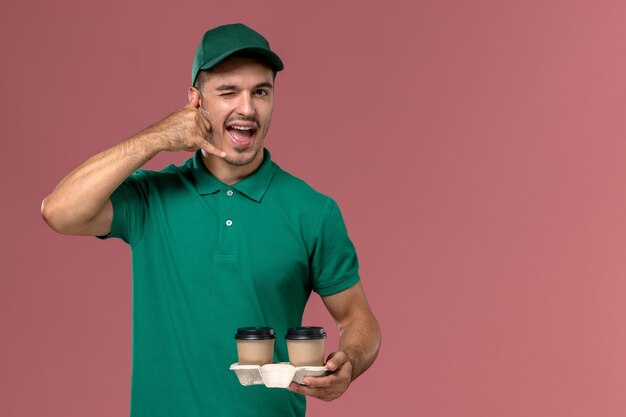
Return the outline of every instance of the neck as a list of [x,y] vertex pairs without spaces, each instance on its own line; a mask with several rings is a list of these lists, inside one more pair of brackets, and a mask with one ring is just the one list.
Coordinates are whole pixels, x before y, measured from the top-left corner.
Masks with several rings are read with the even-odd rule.
[[250,163],[241,166],[233,165],[227,162],[223,158],[210,154],[203,150],[202,153],[202,159],[205,166],[218,180],[227,185],[232,185],[242,180],[256,171],[263,161],[264,157],[264,153],[262,149]]

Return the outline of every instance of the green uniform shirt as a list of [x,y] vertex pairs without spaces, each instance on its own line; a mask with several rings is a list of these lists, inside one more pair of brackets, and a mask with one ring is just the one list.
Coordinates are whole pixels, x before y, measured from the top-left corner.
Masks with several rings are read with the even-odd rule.
[[111,197],[114,213],[110,237],[120,238],[131,245],[133,270],[133,355],[131,413],[132,417],[281,416],[303,416],[306,406],[304,397],[286,390],[261,386],[242,387],[228,366],[237,361],[235,333],[239,326],[271,326],[277,334],[273,361],[289,361],[284,336],[288,327],[300,326],[305,304],[312,290],[324,297],[345,290],[358,282],[358,261],[337,205],[332,199],[317,192],[273,163],[268,151],[264,149],[264,161],[257,171],[231,187],[216,179],[204,166],[200,151],[180,166],[171,165],[159,172],[140,170],[123,182]]

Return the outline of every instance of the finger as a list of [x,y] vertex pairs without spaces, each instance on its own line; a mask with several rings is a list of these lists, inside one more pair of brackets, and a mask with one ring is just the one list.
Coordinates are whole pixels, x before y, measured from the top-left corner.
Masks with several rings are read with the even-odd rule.
[[222,158],[226,157],[226,152],[225,152],[206,141],[207,140],[196,135],[196,142],[198,147],[204,150],[210,154],[212,154]]
[[316,377],[307,377],[303,378],[303,384],[314,387],[329,387],[334,385],[349,384],[351,380],[351,370],[349,366],[344,365],[334,372],[330,374],[324,376]]
[[200,136],[205,140],[207,140],[209,132],[209,127],[208,123],[204,122],[204,119],[200,113],[201,112],[197,112],[195,119],[197,129],[200,131]]
[[211,131],[211,126],[209,121],[208,120],[207,115],[205,110],[201,108],[199,108],[198,117],[197,117],[201,122],[200,124],[204,126],[205,129],[206,127],[207,132]]
[[334,374],[329,376],[319,377],[305,377],[303,380],[304,385],[311,387],[320,388],[327,388],[333,385],[338,382],[340,378]]
[[334,391],[327,389],[314,388],[303,386],[304,385],[295,384],[295,386],[289,386],[288,389],[299,394],[317,398],[324,401],[331,401],[341,396],[345,390]]
[[288,388],[290,391],[295,392],[300,394],[314,397],[321,398],[325,395],[325,391],[321,389],[308,387],[304,385],[298,384],[294,382],[290,384]]

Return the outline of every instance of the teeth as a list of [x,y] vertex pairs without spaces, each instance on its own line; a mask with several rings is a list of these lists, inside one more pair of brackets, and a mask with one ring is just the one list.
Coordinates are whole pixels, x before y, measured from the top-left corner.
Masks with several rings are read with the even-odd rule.
[[230,126],[231,128],[239,130],[253,130],[253,127],[241,126]]

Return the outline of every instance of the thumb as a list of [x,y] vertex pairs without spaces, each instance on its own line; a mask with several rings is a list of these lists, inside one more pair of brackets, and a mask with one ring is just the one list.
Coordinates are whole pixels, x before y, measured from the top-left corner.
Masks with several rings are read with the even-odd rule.
[[326,363],[326,367],[331,371],[335,371],[336,370],[342,365],[346,362],[348,361],[347,355],[343,352],[339,351],[330,355]]
[[190,87],[188,93],[188,102],[186,106],[184,107],[195,109],[199,108],[200,97],[200,93],[199,92],[196,88],[192,87]]

